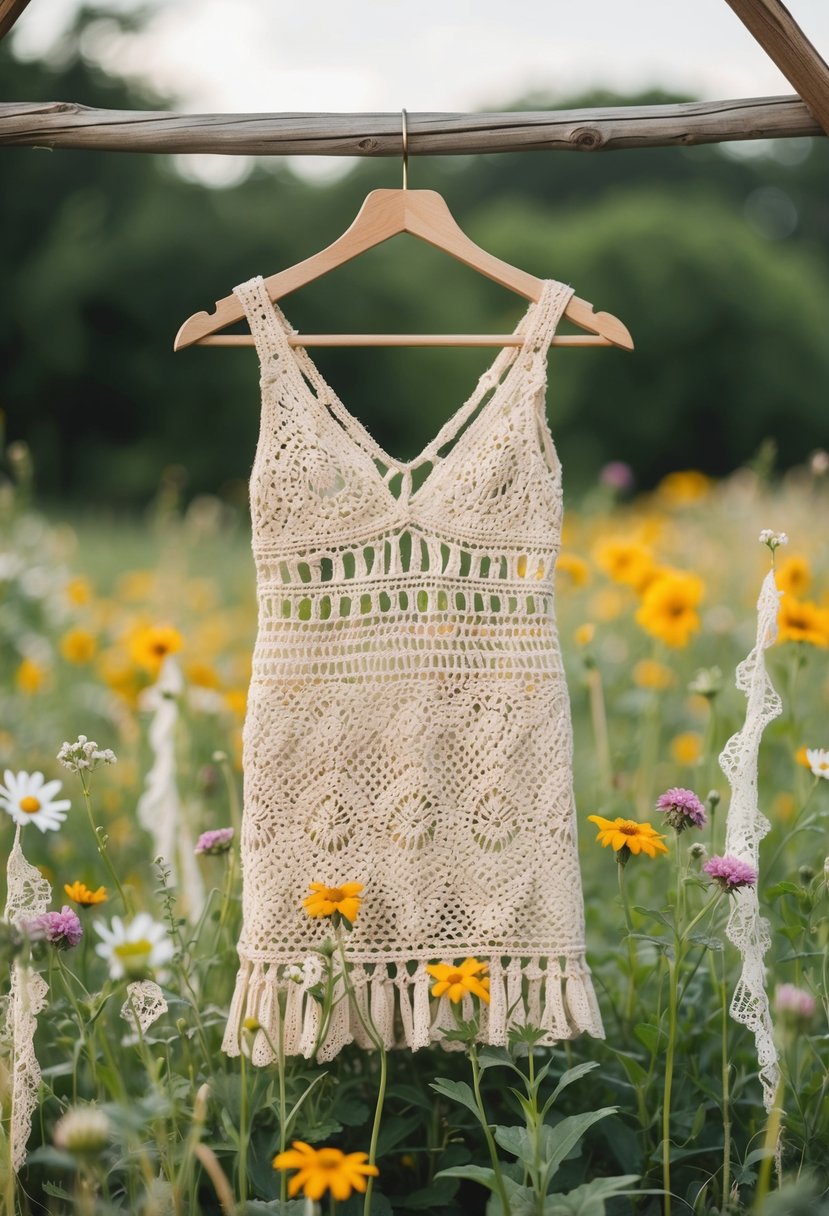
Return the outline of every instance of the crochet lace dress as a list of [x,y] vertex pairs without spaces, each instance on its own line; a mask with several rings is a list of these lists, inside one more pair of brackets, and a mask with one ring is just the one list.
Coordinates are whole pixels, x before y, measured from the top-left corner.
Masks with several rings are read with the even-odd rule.
[[[356,997],[370,1013],[386,1045],[415,1049],[437,1040],[455,1021],[446,997],[432,998],[426,964],[475,958],[489,965],[490,1003],[482,1009],[480,1038],[501,1045],[509,1027],[527,1022],[542,1028],[544,1045],[603,1028],[584,954],[584,918],[572,788],[570,710],[554,615],[554,574],[562,517],[561,471],[545,417],[547,350],[573,289],[549,279],[516,328],[521,345],[502,349],[467,400],[415,460],[403,462],[386,453],[325,382],[304,348],[289,345],[290,325],[257,276],[235,289],[255,339],[261,366],[262,418],[249,490],[260,618],[243,737],[244,814],[241,845],[243,912],[238,975],[223,1044],[228,1055],[247,1049],[241,1029],[246,1018],[261,1024],[249,1049],[253,1063],[269,1063],[280,1035],[286,1053],[330,1059],[348,1042],[372,1046],[348,999],[339,999],[323,1035],[314,989],[324,971],[317,948],[332,931],[328,920],[311,920],[302,906],[310,883],[363,883],[363,903],[347,942]],[[412,473],[423,464],[430,470],[414,490]]]

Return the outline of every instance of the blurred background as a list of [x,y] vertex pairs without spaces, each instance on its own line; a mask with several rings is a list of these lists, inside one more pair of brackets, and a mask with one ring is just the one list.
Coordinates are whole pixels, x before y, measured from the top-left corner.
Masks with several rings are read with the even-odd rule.
[[[571,495],[589,488],[608,461],[625,461],[644,491],[671,469],[693,467],[717,477],[759,458],[783,471],[829,445],[829,191],[829,148],[825,139],[798,139],[679,149],[412,159],[409,185],[438,189],[473,240],[537,275],[565,280],[583,298],[623,319],[634,337],[636,351],[553,349],[547,411]],[[198,348],[172,353],[179,324],[254,274],[270,275],[324,247],[348,226],[370,188],[402,184],[399,161],[173,156],[21,148],[0,150],[3,186],[0,192],[0,399],[10,439],[29,443],[40,505],[129,511],[145,506],[170,479],[184,500],[207,493],[243,507],[258,427],[258,370],[253,349]],[[792,92],[722,0],[704,0],[684,26],[649,0],[637,4],[638,24],[597,0],[576,20],[560,5],[527,4],[508,29],[494,5],[426,4],[413,25],[371,3],[360,13],[265,13],[250,3],[79,6],[70,0],[35,0],[0,47],[0,88],[4,100],[69,100],[96,107],[198,110],[538,109]],[[284,300],[285,311],[298,330],[510,330],[527,303],[419,242],[400,237]],[[400,460],[414,457],[468,395],[493,350],[316,349],[313,357],[353,414]],[[829,15],[819,0],[791,8],[823,53],[829,39]]]

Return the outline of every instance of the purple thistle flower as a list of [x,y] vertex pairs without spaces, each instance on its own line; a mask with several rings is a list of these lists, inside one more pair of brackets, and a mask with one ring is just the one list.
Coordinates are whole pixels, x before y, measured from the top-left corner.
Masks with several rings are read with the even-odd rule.
[[64,905],[60,912],[52,911],[26,921],[25,929],[31,940],[46,941],[62,949],[67,949],[78,945],[83,935],[83,928],[77,915],[68,905]]
[[664,812],[667,823],[679,833],[689,826],[702,827],[706,821],[706,814],[703,804],[694,792],[683,788],[672,788],[660,796],[656,804],[657,809]]
[[615,491],[624,493],[633,489],[635,481],[632,469],[626,462],[615,460],[604,465],[599,474],[600,484]]
[[194,849],[195,854],[222,854],[230,850],[235,830],[231,827],[206,831],[201,834]]
[[723,856],[715,856],[703,865],[703,871],[716,881],[724,891],[730,894],[743,887],[753,886],[757,883],[758,873],[750,865],[735,857]]

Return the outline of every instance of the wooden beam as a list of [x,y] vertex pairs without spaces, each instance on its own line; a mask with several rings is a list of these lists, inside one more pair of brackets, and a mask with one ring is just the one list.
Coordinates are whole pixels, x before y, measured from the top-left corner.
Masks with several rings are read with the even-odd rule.
[[[162,112],[101,110],[61,103],[0,103],[0,146],[30,146],[160,153],[216,153],[240,155],[401,156],[400,114],[179,114]],[[635,147],[682,146],[724,141],[819,135],[824,133],[801,100],[793,95],[677,105],[610,107],[570,111],[461,114],[427,113],[407,115],[410,154],[435,155],[553,150],[594,151]]]
[[30,1],[31,0],[0,0],[0,39],[2,39],[11,29]]
[[825,132],[829,135],[829,67],[780,0],[725,0],[795,89]]

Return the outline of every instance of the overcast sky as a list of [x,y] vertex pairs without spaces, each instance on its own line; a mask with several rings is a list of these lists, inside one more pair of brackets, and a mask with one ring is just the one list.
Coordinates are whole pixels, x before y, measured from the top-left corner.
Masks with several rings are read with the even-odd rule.
[[[87,42],[87,54],[107,66],[146,77],[179,99],[179,108],[188,111],[447,111],[493,108],[533,89],[561,95],[599,86],[627,92],[655,85],[707,99],[793,92],[724,0],[578,0],[421,0],[415,5],[385,0],[163,0],[140,36],[116,39],[103,25]],[[35,57],[46,52],[78,6],[77,0],[33,0],[19,20],[14,36],[17,52]],[[829,0],[789,0],[788,8],[825,58],[829,59]],[[136,12],[135,0],[111,0],[112,6]]]

